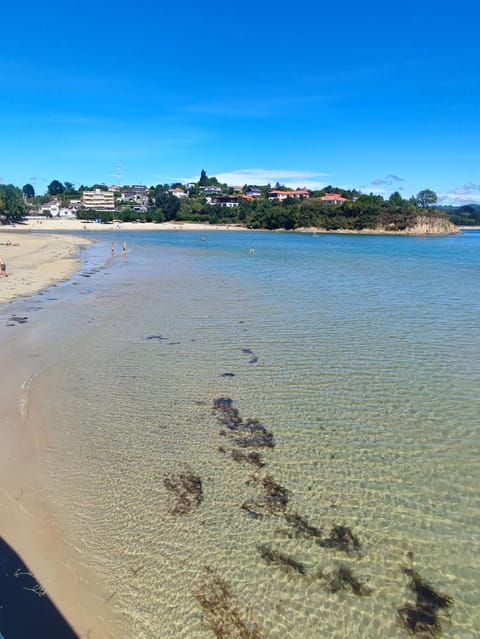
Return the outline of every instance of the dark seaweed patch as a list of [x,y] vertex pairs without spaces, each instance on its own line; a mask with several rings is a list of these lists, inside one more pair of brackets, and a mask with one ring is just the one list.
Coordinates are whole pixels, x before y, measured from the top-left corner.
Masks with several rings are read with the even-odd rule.
[[234,603],[232,590],[230,584],[210,568],[207,568],[207,575],[197,591],[195,597],[205,614],[204,622],[211,630],[217,639],[262,639],[256,623],[247,623],[244,617],[250,617],[248,611],[242,612]]
[[9,321],[19,323],[17,324],[22,324],[27,322],[28,321],[28,317],[22,317],[14,315],[9,318]]
[[255,357],[248,361],[250,362],[247,363],[251,364],[254,364],[258,362],[258,357]]
[[261,479],[253,475],[252,482],[256,484],[260,484],[263,489],[264,494],[245,503],[243,507],[250,507],[250,504],[258,508],[265,510],[271,514],[283,514],[289,501],[289,491],[274,480],[270,475],[267,475]]
[[253,351],[249,348],[242,348],[242,353],[247,354],[253,354]]
[[371,590],[366,586],[354,575],[352,570],[347,566],[341,565],[335,569],[333,573],[327,577],[327,589],[334,594],[340,591],[349,589],[358,596],[368,596],[371,594]]
[[421,639],[433,639],[440,636],[442,630],[439,617],[439,610],[446,610],[454,603],[452,598],[447,595],[436,592],[418,573],[408,567],[404,572],[410,579],[410,588],[415,595],[415,603],[408,602],[398,610],[400,620],[405,629],[412,634],[421,636]]
[[273,549],[265,544],[256,546],[264,560],[269,564],[274,564],[286,569],[290,572],[296,572],[302,575],[306,574],[306,569],[304,565],[290,556]]
[[235,374],[231,372],[225,372],[220,375],[223,377],[227,377],[231,378],[235,376]]
[[241,509],[248,513],[249,516],[255,519],[261,519],[263,518],[263,514],[257,511],[252,507],[252,503],[250,501],[246,501],[241,505]]
[[231,455],[232,459],[237,462],[245,462],[255,466],[261,468],[266,465],[260,453],[256,452],[244,453],[233,448]]
[[309,524],[307,519],[303,517],[296,513],[285,513],[285,519],[294,529],[294,534],[297,536],[302,536],[306,538],[320,538],[322,534],[322,530],[316,527]]
[[164,337],[161,335],[148,335],[143,338],[146,340],[155,340],[153,339],[160,340],[166,340],[169,338]]
[[222,397],[214,400],[213,407],[217,412],[217,419],[234,434],[236,446],[245,447],[268,447],[273,448],[275,445],[274,434],[267,430],[259,420],[253,419],[243,420],[240,415],[238,409],[233,406],[233,401],[229,398]]
[[361,550],[361,545],[357,536],[348,527],[341,525],[336,525],[332,527],[329,537],[317,541],[318,544],[323,547],[339,550],[347,553],[358,552]]
[[196,507],[200,506],[203,499],[202,481],[199,477],[191,473],[172,474],[164,476],[164,484],[167,489],[174,493],[176,499],[174,505],[171,510],[172,514],[186,514],[190,512]]
[[233,402],[234,401],[229,398],[217,398],[219,399],[214,399],[213,402],[214,409],[224,410],[229,408],[233,406]]

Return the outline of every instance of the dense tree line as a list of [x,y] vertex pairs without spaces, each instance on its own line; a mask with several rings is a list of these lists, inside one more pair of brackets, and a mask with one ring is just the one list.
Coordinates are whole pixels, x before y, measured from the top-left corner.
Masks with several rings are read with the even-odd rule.
[[4,185],[0,184],[0,224],[6,224],[18,222],[27,214],[27,208],[23,198],[22,191],[13,185]]
[[480,205],[465,205],[455,209],[447,211],[447,216],[452,223],[459,226],[480,226]]

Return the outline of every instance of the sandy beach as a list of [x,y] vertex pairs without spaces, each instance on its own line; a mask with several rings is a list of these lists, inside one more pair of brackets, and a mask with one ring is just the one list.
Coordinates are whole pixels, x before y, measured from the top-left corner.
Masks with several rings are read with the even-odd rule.
[[81,237],[47,234],[39,234],[19,231],[18,227],[5,227],[0,229],[0,257],[6,265],[6,272],[8,277],[0,277],[0,303],[4,303],[20,297],[32,294],[55,283],[69,278],[79,267],[78,251],[80,246],[88,244],[89,240]]
[[[63,527],[50,503],[45,497],[40,460],[45,458],[52,445],[46,424],[30,415],[31,391],[37,374],[58,351],[61,330],[51,331],[52,319],[22,327],[8,319],[9,303],[29,296],[72,276],[80,265],[79,248],[91,241],[79,236],[34,233],[22,226],[0,228],[0,257],[6,265],[7,277],[0,277],[0,309],[3,320],[0,335],[0,366],[3,372],[0,388],[0,433],[2,444],[0,448],[0,510],[2,517],[0,535],[3,562],[24,562],[22,575],[32,574],[47,594],[40,600],[51,607],[45,614],[50,631],[59,624],[55,620],[55,605],[78,636],[103,637],[117,636],[109,610],[105,605],[101,587],[92,586],[90,575],[84,573],[71,563],[72,550],[65,541]],[[4,628],[9,628],[18,612],[21,601],[15,594],[16,581],[9,586],[4,579],[9,576],[2,572],[0,579],[3,587],[8,589],[11,604],[5,613]],[[28,608],[25,614],[41,617]],[[32,605],[40,595],[33,593]]]

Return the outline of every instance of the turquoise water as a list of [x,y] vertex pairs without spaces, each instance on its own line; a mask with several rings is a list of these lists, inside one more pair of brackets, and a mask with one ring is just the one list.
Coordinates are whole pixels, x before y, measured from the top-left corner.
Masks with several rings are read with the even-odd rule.
[[[44,459],[52,499],[64,515],[68,536],[85,564],[111,583],[112,600],[128,636],[147,638],[267,637],[396,638],[408,636],[397,611],[415,598],[404,570],[412,567],[437,590],[454,598],[450,616],[439,614],[442,636],[473,639],[480,631],[479,383],[480,379],[480,232],[442,238],[421,238],[234,232],[99,233],[82,272],[59,290],[47,310],[68,337],[59,355],[38,375],[32,387],[39,412],[49,422],[56,449]],[[257,418],[274,437],[274,448],[241,448],[212,405],[217,398],[230,398],[244,423]],[[171,485],[188,472],[202,480],[203,500],[190,499],[188,512],[179,515]],[[349,527],[361,547],[346,552],[325,542],[334,526]],[[331,580],[339,566],[347,566],[364,585],[361,597],[349,586],[336,592]],[[288,490],[288,503],[279,506],[266,498],[265,477]],[[112,237],[129,245],[128,256],[117,255],[99,269]],[[297,534],[291,523],[295,513],[320,531],[317,536]],[[260,452],[265,464],[261,469],[230,454]],[[227,590],[229,594],[221,606],[214,596]]]

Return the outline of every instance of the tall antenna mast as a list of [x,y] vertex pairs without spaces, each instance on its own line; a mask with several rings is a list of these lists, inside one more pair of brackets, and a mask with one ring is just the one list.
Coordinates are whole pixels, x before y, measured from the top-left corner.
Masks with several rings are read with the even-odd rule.
[[122,177],[121,173],[121,169],[120,162],[117,162],[117,171],[116,175],[117,179],[117,186],[120,187],[120,178]]

